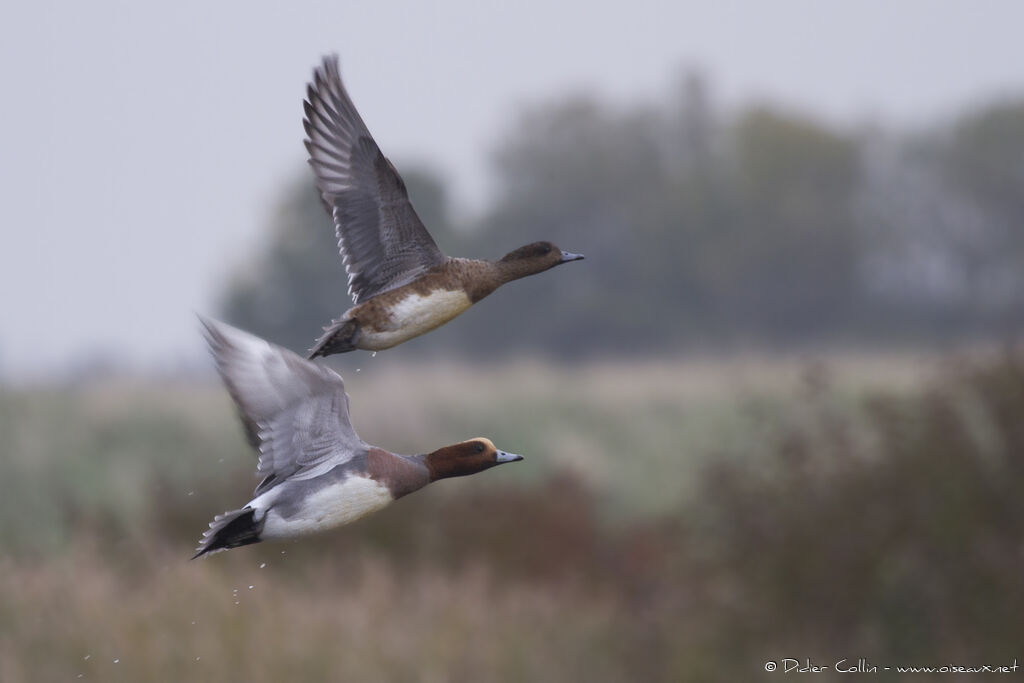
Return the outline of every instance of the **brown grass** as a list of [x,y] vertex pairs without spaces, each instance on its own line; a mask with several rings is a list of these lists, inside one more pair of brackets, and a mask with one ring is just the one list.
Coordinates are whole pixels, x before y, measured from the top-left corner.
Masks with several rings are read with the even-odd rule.
[[644,680],[679,680],[682,669],[675,637],[685,626],[677,582],[682,575],[667,572],[679,549],[660,547],[666,539],[681,541],[678,524],[667,519],[612,532],[596,521],[594,499],[571,478],[556,478],[537,490],[493,488],[468,496],[448,496],[426,509],[397,505],[374,519],[320,538],[317,543],[260,544],[188,563],[179,547],[162,542],[116,543],[102,549],[84,542],[55,558],[6,560],[0,568],[0,614],[12,615],[0,641],[0,676],[5,681],[84,679],[93,680],[404,680],[417,681],[624,680],[640,673]]
[[418,573],[414,580],[397,575],[386,561],[366,556],[344,580],[334,575],[324,562],[313,571],[305,567],[302,587],[282,577],[287,561],[276,561],[277,571],[262,570],[252,563],[187,563],[163,550],[144,577],[123,574],[96,553],[81,549],[59,562],[40,566],[5,563],[0,589],[0,612],[10,616],[0,643],[0,676],[4,681],[85,680],[117,681],[193,680],[224,681],[343,680],[448,681],[575,680],[584,665],[593,680],[623,680],[612,648],[618,608],[614,599],[573,586],[501,581],[481,565],[450,573],[435,570]]
[[[86,387],[70,392],[22,392],[0,396],[0,425],[13,448],[0,498],[5,556],[0,562],[0,681],[97,680],[697,681],[757,679],[767,659],[868,657],[884,665],[1010,662],[1022,638],[1024,511],[1019,489],[1024,462],[1024,359],[1009,355],[950,366],[929,381],[905,367],[891,390],[884,387],[894,365],[756,367],[733,393],[693,366],[482,369],[474,381],[447,367],[371,373],[349,382],[358,427],[369,440],[388,444],[412,437],[439,443],[467,436],[466,429],[533,444],[526,462],[462,480],[444,481],[336,533],[291,544],[249,546],[192,563],[185,559],[209,517],[248,495],[252,462],[220,393],[187,385]],[[485,400],[470,390],[482,384],[513,387]],[[580,449],[570,457],[559,443]]]

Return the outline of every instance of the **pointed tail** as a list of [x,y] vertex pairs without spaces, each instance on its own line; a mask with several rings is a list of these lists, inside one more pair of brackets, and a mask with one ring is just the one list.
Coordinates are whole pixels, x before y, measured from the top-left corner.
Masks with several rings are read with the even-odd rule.
[[259,534],[262,529],[263,523],[254,521],[255,510],[249,507],[238,510],[230,511],[216,516],[210,525],[210,529],[204,533],[196,553],[191,559],[195,559],[203,555],[259,542]]
[[324,328],[324,334],[316,341],[307,358],[312,360],[318,356],[327,356],[356,350],[355,341],[359,326],[358,322],[353,319],[334,320],[331,325]]

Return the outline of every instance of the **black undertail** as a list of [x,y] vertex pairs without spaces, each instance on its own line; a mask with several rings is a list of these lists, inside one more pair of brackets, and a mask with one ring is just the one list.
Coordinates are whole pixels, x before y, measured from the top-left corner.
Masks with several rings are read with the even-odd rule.
[[230,511],[216,516],[209,529],[205,532],[196,553],[191,559],[195,559],[203,555],[259,542],[259,535],[263,526],[263,521],[258,522],[254,520],[255,510],[247,507],[240,510]]

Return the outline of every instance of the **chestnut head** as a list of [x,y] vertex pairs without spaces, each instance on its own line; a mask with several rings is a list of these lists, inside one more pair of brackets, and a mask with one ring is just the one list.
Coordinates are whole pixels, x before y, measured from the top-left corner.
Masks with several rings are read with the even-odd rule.
[[470,475],[503,463],[523,460],[523,456],[498,450],[488,438],[479,437],[456,444],[441,448],[427,455],[424,460],[430,474],[430,481],[446,478]]

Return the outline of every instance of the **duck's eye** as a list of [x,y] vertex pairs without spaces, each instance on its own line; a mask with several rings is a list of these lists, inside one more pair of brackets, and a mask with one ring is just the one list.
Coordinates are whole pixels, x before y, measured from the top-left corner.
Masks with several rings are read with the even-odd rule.
[[478,453],[482,453],[485,449],[485,447],[483,443],[477,443],[476,446],[475,451]]
[[552,249],[550,245],[544,245],[542,248],[542,254],[546,255],[550,253]]

